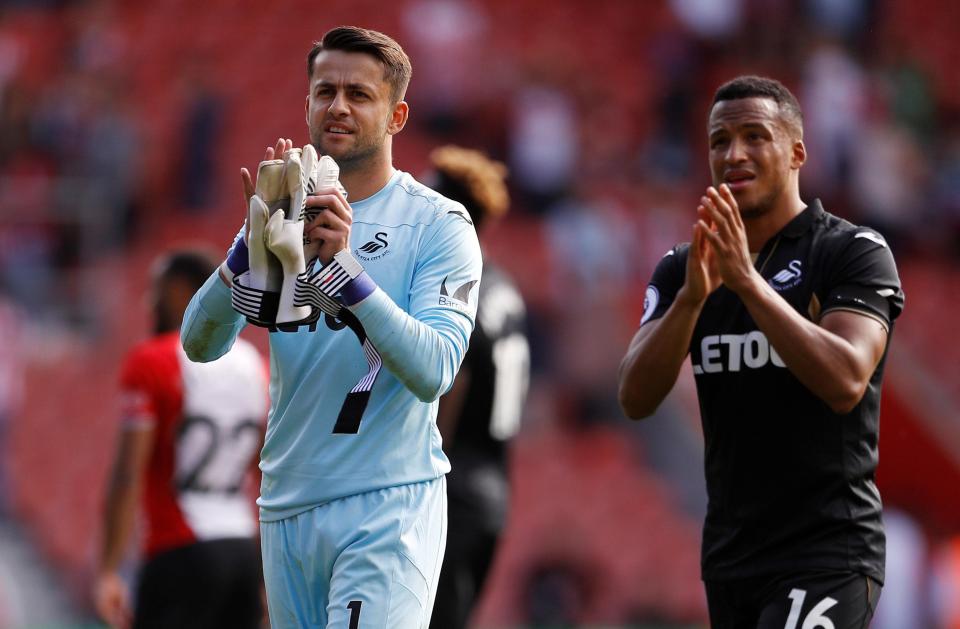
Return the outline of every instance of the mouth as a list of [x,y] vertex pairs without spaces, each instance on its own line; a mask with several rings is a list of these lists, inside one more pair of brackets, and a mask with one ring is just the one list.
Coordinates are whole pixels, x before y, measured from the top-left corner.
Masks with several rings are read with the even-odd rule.
[[353,133],[350,129],[343,125],[337,124],[331,124],[324,127],[325,134],[334,135],[349,135]]
[[735,193],[748,187],[756,177],[752,172],[741,170],[728,171],[724,176],[723,182],[729,187],[731,191]]

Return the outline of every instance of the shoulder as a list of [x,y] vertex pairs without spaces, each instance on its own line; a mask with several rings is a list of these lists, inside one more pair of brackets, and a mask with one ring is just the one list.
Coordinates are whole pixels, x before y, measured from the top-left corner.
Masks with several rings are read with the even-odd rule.
[[845,277],[851,275],[866,277],[883,278],[887,281],[897,281],[896,262],[885,238],[880,232],[869,227],[854,224],[848,221],[825,212],[817,229],[814,246],[815,255],[819,258],[826,272]]
[[658,262],[655,269],[655,274],[659,274],[671,272],[678,270],[684,270],[686,265],[686,261],[689,251],[690,243],[680,243],[665,252]]
[[448,221],[458,221],[472,226],[473,224],[463,205],[444,196],[418,181],[408,173],[400,171],[390,182],[383,208],[384,217],[388,222],[425,225],[431,226]]
[[850,247],[855,247],[859,249],[889,249],[886,240],[880,232],[867,226],[858,225],[828,212],[824,211],[818,223],[816,230],[825,245],[835,251],[841,251]]
[[127,353],[125,362],[150,363],[167,360],[174,356],[175,358],[178,345],[179,337],[178,332],[172,332],[154,336],[141,341],[133,346]]
[[140,378],[153,374],[158,374],[169,370],[176,365],[179,345],[179,335],[175,331],[167,334],[158,335],[142,341],[132,347],[127,353],[124,360],[122,371],[122,379],[127,380]]

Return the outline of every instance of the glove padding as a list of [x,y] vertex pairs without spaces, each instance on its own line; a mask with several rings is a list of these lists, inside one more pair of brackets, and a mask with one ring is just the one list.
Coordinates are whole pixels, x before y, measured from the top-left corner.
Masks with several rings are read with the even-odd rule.
[[310,221],[321,208],[306,210],[306,198],[321,188],[336,186],[345,193],[339,182],[339,168],[330,156],[319,158],[313,146],[308,144],[301,149],[297,148],[284,152],[282,160],[266,160],[259,165],[255,194],[251,198],[248,211],[247,245],[249,250],[250,270],[233,279],[233,306],[253,324],[268,327],[273,325],[311,323],[320,316],[319,309],[296,298],[298,280],[307,277],[306,270],[315,258],[308,259],[305,250],[304,221]]

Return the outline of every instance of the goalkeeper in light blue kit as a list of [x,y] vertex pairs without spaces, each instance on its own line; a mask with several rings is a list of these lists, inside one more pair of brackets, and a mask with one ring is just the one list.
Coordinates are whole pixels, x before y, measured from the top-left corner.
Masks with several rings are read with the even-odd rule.
[[255,179],[241,169],[249,204],[247,220],[219,271],[193,296],[180,333],[186,354],[194,361],[210,361],[225,353],[248,322],[268,328],[271,351],[271,410],[260,464],[263,474],[260,500],[261,540],[271,626],[399,629],[428,627],[445,545],[447,509],[444,476],[450,469],[435,422],[438,398],[453,383],[473,329],[482,263],[476,233],[463,206],[443,197],[392,166],[392,137],[403,129],[409,112],[403,98],[411,73],[409,59],[395,40],[375,31],[342,26],[327,32],[308,54],[309,91],[305,108],[311,143],[298,150],[287,139],[268,149]]

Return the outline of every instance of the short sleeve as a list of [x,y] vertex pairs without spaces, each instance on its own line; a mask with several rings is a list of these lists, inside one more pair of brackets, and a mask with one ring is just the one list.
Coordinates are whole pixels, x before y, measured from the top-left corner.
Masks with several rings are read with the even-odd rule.
[[158,420],[157,396],[153,368],[149,359],[149,355],[144,352],[135,350],[129,354],[125,360],[121,373],[120,382],[120,412],[121,426],[126,429],[133,428],[145,428],[154,427]]
[[823,313],[839,309],[857,311],[879,319],[889,328],[902,311],[904,303],[904,295],[893,256],[885,240],[875,231],[865,228],[856,228],[827,275],[826,296],[823,306]]
[[674,300],[685,279],[685,266],[689,245],[683,244],[671,249],[661,258],[654,271],[645,293],[643,314],[639,325],[642,326],[649,321],[657,319],[664,315]]

